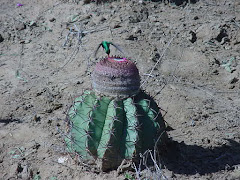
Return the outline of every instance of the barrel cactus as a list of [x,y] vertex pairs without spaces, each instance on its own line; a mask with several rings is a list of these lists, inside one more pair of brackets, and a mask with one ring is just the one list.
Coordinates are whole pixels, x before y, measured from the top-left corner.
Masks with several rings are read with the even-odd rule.
[[93,91],[85,91],[80,97],[76,98],[74,103],[70,109],[68,114],[69,124],[68,136],[65,140],[69,152],[75,152],[80,156],[83,161],[88,162],[92,160],[99,162],[103,171],[116,168],[121,164],[122,160],[137,160],[140,153],[153,148],[157,141],[160,142],[165,140],[167,136],[165,132],[165,124],[158,107],[154,100],[140,89],[140,79],[138,70],[135,64],[131,61],[124,58],[113,57],[100,60],[96,65],[92,77],[92,81]]

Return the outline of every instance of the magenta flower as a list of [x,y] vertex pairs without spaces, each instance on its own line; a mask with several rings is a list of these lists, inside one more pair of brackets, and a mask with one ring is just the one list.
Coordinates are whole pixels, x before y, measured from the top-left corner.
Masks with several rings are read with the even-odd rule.
[[24,5],[20,3],[17,3],[18,8],[19,7]]

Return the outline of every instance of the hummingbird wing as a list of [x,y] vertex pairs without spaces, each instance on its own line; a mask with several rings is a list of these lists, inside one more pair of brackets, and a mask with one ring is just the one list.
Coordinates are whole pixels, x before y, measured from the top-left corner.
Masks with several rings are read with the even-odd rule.
[[94,53],[94,56],[95,58],[99,49],[102,45],[102,43],[100,43]]
[[124,54],[123,50],[117,45],[111,42],[111,46],[112,45],[123,54]]

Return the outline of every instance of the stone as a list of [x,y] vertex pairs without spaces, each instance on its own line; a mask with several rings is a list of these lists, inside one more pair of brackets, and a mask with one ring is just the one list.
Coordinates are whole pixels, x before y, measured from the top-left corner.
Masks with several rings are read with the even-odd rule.
[[205,41],[209,41],[210,40],[213,33],[212,26],[212,24],[204,24],[200,26],[196,31],[196,35],[198,39],[201,39]]
[[239,81],[239,79],[235,77],[234,77],[230,79],[229,82],[230,84],[234,84]]
[[196,42],[197,38],[196,33],[192,31],[189,32],[188,40],[192,43]]
[[53,22],[57,20],[54,18],[49,19],[50,22]]
[[26,25],[24,23],[20,22],[18,23],[17,23],[15,27],[16,27],[16,30],[20,31],[26,29]]
[[4,41],[4,39],[0,33],[0,43]]
[[127,36],[126,39],[127,40],[133,40],[131,41],[136,40],[137,40],[137,37],[133,35],[129,35],[131,36]]

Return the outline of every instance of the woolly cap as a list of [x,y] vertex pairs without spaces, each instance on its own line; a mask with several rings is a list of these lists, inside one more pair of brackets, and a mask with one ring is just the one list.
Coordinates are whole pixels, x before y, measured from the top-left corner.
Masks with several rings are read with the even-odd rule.
[[99,93],[110,96],[119,97],[128,97],[136,94],[139,92],[140,84],[140,79],[139,72],[135,64],[131,61],[126,59],[127,58],[111,57],[108,58],[106,57],[96,64],[95,69],[92,76],[92,81],[93,89],[98,93]]

